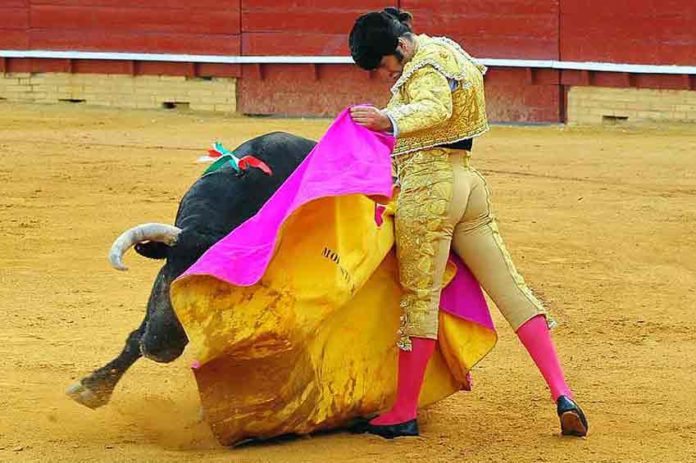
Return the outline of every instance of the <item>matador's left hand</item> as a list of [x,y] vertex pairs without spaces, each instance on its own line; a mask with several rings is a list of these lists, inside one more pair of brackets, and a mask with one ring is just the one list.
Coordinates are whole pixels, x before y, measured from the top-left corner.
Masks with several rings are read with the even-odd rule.
[[350,109],[351,117],[356,123],[373,131],[392,131],[392,124],[390,119],[384,113],[374,106],[355,106]]

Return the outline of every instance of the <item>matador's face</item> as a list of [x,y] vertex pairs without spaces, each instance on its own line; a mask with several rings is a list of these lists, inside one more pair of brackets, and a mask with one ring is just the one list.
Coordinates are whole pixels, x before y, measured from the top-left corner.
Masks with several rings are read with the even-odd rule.
[[415,52],[415,43],[405,37],[399,38],[399,45],[396,50],[396,54],[384,56],[381,61],[377,70],[384,75],[386,75],[390,80],[395,81],[401,76],[404,66],[413,56]]
[[383,56],[380,65],[377,69],[379,73],[388,77],[392,81],[396,81],[401,75],[403,71],[404,66],[402,62],[397,56],[393,55]]

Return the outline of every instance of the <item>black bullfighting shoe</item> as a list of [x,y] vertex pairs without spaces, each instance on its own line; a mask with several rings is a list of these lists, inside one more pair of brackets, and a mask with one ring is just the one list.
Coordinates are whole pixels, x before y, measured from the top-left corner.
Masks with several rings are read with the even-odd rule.
[[560,396],[557,401],[557,413],[560,419],[562,435],[582,437],[586,436],[589,428],[585,415],[579,405],[566,396]]
[[399,437],[412,437],[419,436],[418,424],[416,419],[412,419],[412,420],[402,423],[387,425],[375,425],[368,423],[365,427],[365,432],[371,434],[377,435],[386,439],[393,439]]

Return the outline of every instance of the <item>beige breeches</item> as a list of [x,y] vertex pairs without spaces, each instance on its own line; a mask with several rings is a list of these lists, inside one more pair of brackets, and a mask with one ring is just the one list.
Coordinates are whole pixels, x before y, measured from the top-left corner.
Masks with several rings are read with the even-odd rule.
[[488,186],[481,174],[469,166],[469,155],[467,151],[436,148],[399,156],[394,160],[401,188],[396,207],[396,242],[401,284],[404,290],[401,306],[403,310],[399,347],[410,351],[410,336],[437,339],[439,301],[447,259],[451,249],[461,258],[502,313],[514,330],[536,315],[545,314],[543,306],[532,293],[515,267],[504,245],[491,211]]

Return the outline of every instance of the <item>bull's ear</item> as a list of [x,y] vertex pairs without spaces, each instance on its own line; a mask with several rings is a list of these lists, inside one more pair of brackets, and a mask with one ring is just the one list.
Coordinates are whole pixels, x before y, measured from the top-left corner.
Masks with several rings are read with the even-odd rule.
[[153,259],[166,259],[170,248],[167,244],[153,241],[147,241],[149,242],[137,243],[134,247],[136,252],[141,255],[148,258]]

